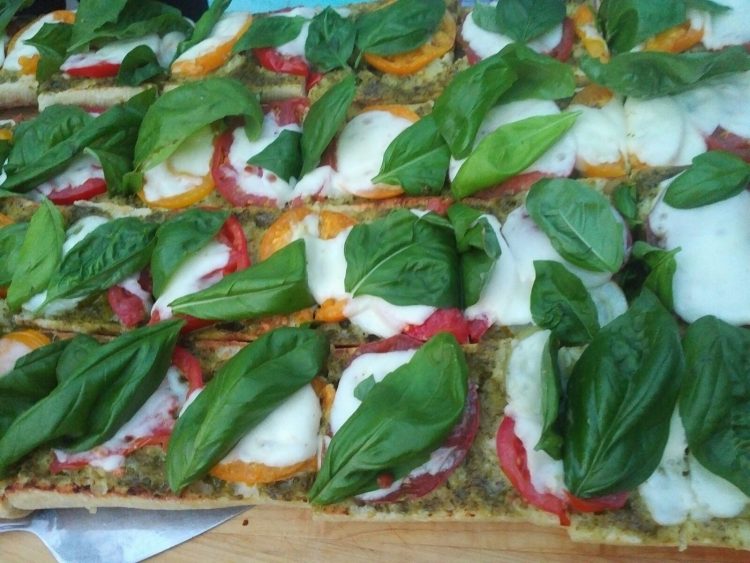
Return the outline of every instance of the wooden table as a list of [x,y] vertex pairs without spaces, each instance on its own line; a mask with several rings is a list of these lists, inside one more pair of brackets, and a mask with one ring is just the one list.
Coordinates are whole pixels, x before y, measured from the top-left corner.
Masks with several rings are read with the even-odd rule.
[[[201,563],[246,560],[275,561],[388,561],[441,561],[517,561],[542,562],[576,560],[588,562],[617,560],[624,561],[718,561],[737,562],[750,560],[749,552],[700,548],[691,548],[683,553],[673,549],[605,546],[571,543],[563,530],[520,524],[476,523],[419,523],[401,524],[366,522],[313,522],[309,510],[296,508],[264,507],[252,509],[192,541],[183,544],[157,557],[155,561],[166,563],[192,561]],[[20,561],[38,563],[54,562],[37,537],[26,533],[14,532],[0,535],[0,560],[7,562]]]

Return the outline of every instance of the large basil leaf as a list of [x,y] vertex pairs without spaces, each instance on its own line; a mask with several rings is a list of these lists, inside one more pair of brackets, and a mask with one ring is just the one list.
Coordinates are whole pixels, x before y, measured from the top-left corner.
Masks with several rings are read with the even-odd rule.
[[201,291],[178,299],[169,305],[175,313],[187,314],[198,318],[217,320],[242,320],[278,314],[292,313],[314,305],[315,301],[308,288],[306,264],[305,245],[304,240],[298,240],[276,252],[267,259],[244,270],[229,274],[213,286]]
[[300,175],[305,175],[317,166],[323,153],[335,136],[346,118],[347,112],[354,98],[356,91],[356,82],[354,76],[350,74],[325,93],[322,97],[311,106],[303,124],[301,143],[303,163]]
[[478,211],[462,204],[455,204],[448,209],[448,216],[455,233],[457,248],[460,255],[460,265],[463,307],[468,307],[475,304],[479,299],[484,288],[489,281],[494,267],[501,254],[501,249],[497,235],[488,218]]
[[45,289],[61,261],[62,247],[65,236],[61,212],[49,200],[45,199],[32,217],[18,255],[18,262],[13,273],[12,280],[7,292],[6,302],[11,311],[19,310],[22,304],[30,298]]
[[69,341],[58,341],[34,350],[18,359],[12,370],[0,376],[0,437],[4,434],[14,420],[35,403],[43,398],[53,390],[57,384],[56,367],[60,358],[67,346]]
[[580,67],[591,81],[609,88],[622,95],[643,98],[651,98],[675,94],[700,86],[710,79],[734,73],[750,70],[750,54],[742,47],[736,46],[713,52],[692,52],[677,54],[654,52],[640,52],[626,53],[615,56],[607,63],[602,63],[596,59],[584,56],[580,63]]
[[112,437],[121,426],[131,418],[161,383],[171,362],[171,355],[183,322],[172,320],[131,331],[97,348],[63,381],[47,396],[36,403],[17,418],[0,439],[0,474],[6,473],[9,467],[37,448],[46,445],[64,447],[79,451],[90,449]]
[[301,133],[289,130],[283,130],[276,139],[260,152],[252,156],[247,160],[247,164],[256,166],[273,172],[287,182],[292,178],[299,178],[302,165],[301,142]]
[[392,473],[395,479],[401,478],[426,461],[432,452],[437,449],[462,416],[467,401],[468,369],[461,348],[451,334],[441,333],[430,340],[418,350],[410,361],[389,374],[366,394],[360,406],[335,434],[326,452],[322,466],[308,496],[310,503],[320,505],[335,503],[355,495],[379,489],[377,478],[381,473]]
[[534,261],[535,277],[531,292],[531,312],[533,320],[538,326],[551,330],[564,346],[577,346],[587,344],[594,338],[599,329],[599,325],[596,307],[589,293],[579,278],[557,261]]
[[432,114],[442,135],[448,144],[454,158],[465,158],[471,150],[479,128],[486,114],[517,79],[517,75],[499,52],[458,73],[446,87],[436,101]]
[[580,182],[566,179],[543,179],[533,186],[527,196],[526,207],[531,217],[539,228],[549,237],[552,245],[561,256],[576,266],[592,271],[617,272],[622,266],[625,256],[624,226],[616,217],[613,209],[605,197]]
[[629,310],[601,330],[576,364],[568,384],[568,405],[564,447],[565,485],[574,496],[586,498],[633,490],[650,476],[659,464],[669,433],[670,419],[676,403],[683,371],[683,362],[679,332],[676,322],[653,294],[645,290]]
[[613,53],[621,53],[629,51],[637,45],[661,32],[685,22],[687,18],[687,12],[684,0],[672,0],[665,2],[654,2],[650,0],[603,0],[597,14],[598,23]]
[[76,15],[76,22],[73,31],[71,50],[84,50],[89,42],[96,37],[96,31],[104,26],[116,24],[118,18],[129,0],[80,0]]
[[686,362],[685,380],[679,403],[680,415],[684,425],[691,454],[708,470],[734,484],[746,495],[750,495],[750,382],[750,331],[730,325],[712,316],[707,316],[698,320],[689,327],[683,340]]
[[571,97],[575,92],[576,86],[573,67],[549,56],[538,53],[521,43],[511,43],[500,52],[500,56],[516,73],[517,79],[507,91],[500,98],[499,103],[507,103],[513,101],[527,99],[540,99],[555,100]]
[[214,77],[184,84],[160,96],[156,102],[148,109],[142,123],[135,149],[134,163],[139,171],[150,169],[165,160],[174,153],[185,139],[203,128],[226,117],[235,116],[243,116],[245,120],[245,129],[249,139],[256,139],[260,132],[263,116],[257,97],[240,82],[231,78]]
[[15,15],[20,9],[32,4],[34,0],[6,0],[0,7],[0,34],[4,34],[5,31],[8,25]]
[[547,341],[542,352],[541,377],[542,415],[543,420],[541,436],[534,449],[544,451],[554,459],[558,460],[562,458],[563,435],[565,406],[564,401],[564,388],[563,375],[559,363],[559,341],[552,335]]
[[216,26],[231,3],[231,0],[213,0],[208,8],[197,21],[189,37],[179,44],[175,55],[175,59],[191,48],[209,37]]
[[339,68],[347,68],[349,59],[353,53],[356,36],[356,28],[353,21],[340,15],[331,7],[327,7],[313,18],[308,31],[308,35],[305,46],[305,57],[318,71],[327,72]]
[[131,217],[126,217],[110,221],[98,227],[72,248],[63,258],[59,268],[50,281],[45,301],[40,309],[54,300],[66,298],[70,299],[84,297],[103,291],[142,269],[147,265],[154,247],[156,225]]
[[39,53],[39,59],[37,63],[36,76],[38,82],[44,82],[57,72],[65,60],[68,46],[72,35],[72,25],[64,23],[45,23],[35,35],[24,42],[27,44],[35,47]]
[[681,251],[681,247],[668,251],[650,245],[643,241],[636,241],[632,250],[633,258],[644,262],[648,268],[649,272],[643,284],[656,295],[669,310],[673,310],[673,279],[677,266],[675,255]]
[[730,153],[719,151],[710,151],[694,158],[691,167],[677,177],[668,187],[664,196],[664,202],[673,207],[681,209],[688,209],[705,206],[731,198],[744,191],[750,181],[750,166],[740,158]]
[[132,86],[136,86],[141,84],[146,81],[161,75],[166,75],[166,71],[160,64],[153,50],[148,45],[140,45],[129,52],[124,58],[120,66],[116,79],[117,85]]
[[347,264],[344,289],[354,295],[369,295],[381,298],[395,305],[427,305],[442,308],[459,307],[460,301],[458,272],[460,268],[453,230],[448,222],[432,213],[419,217],[404,208],[392,212],[386,217],[367,224],[357,224],[346,239],[344,251]]
[[151,259],[151,272],[153,283],[153,292],[155,297],[159,297],[162,293],[171,277],[185,261],[213,240],[229,217],[229,213],[224,211],[213,211],[201,209],[191,209],[182,213],[177,214],[161,225],[156,233],[156,242]]
[[461,166],[451,185],[451,190],[456,198],[463,198],[483,189],[499,184],[521,173],[548,151],[575,123],[578,113],[565,112],[554,115],[534,116],[501,126],[483,139]]
[[176,492],[203,476],[233,448],[241,438],[260,423],[290,396],[309,383],[322,369],[328,356],[329,346],[325,336],[309,329],[280,328],[263,336],[255,342],[248,345],[221,367],[204,389],[178,419],[169,442],[166,461],[166,471],[170,488]]
[[92,337],[84,334],[78,334],[66,342],[68,343],[58,361],[55,370],[58,383],[59,385],[75,374],[79,366],[86,362],[90,356],[96,352],[100,345],[98,341]]
[[410,0],[396,0],[395,2],[379,9],[363,13],[356,19],[356,45],[360,52],[384,56],[394,55],[416,49],[426,43],[435,32],[444,16],[446,8],[444,0],[421,0],[417,2]]
[[13,224],[0,228],[0,257],[3,257],[0,261],[0,287],[8,286],[11,283],[14,272],[18,263],[21,246],[28,230],[29,224],[24,222]]
[[300,33],[307,20],[299,16],[269,16],[271,17],[256,18],[247,31],[234,46],[232,52],[237,53],[256,48],[271,47],[277,47],[295,39]]
[[502,0],[494,7],[488,6],[477,3],[474,8],[472,15],[477,25],[489,31],[505,35],[516,41],[526,42],[540,36],[561,23],[566,15],[565,4],[564,0]]
[[450,151],[432,116],[426,116],[404,130],[391,142],[385,153],[379,174],[372,181],[377,184],[381,183],[401,186],[408,195],[423,195],[440,192],[445,184],[446,175],[450,161]]

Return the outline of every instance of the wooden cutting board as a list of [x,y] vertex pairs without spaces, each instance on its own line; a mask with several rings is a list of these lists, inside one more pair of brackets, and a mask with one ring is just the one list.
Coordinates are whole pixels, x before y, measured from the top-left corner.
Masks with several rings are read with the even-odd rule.
[[[572,543],[561,529],[538,527],[525,524],[467,523],[314,522],[307,509],[280,507],[264,507],[252,509],[217,528],[195,539],[158,556],[153,560],[162,563],[253,560],[268,561],[369,561],[491,561],[495,562],[518,561],[538,562],[583,560],[587,563],[616,560],[638,562],[646,560],[659,561],[706,561],[745,562],[750,560],[749,552],[703,548],[691,548],[684,552],[667,548],[623,547]],[[15,532],[0,535],[0,560],[45,563],[54,561],[39,540],[30,534]]]

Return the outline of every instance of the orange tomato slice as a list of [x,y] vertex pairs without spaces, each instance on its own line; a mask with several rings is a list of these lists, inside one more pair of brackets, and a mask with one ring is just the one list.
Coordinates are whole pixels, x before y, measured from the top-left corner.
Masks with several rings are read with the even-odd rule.
[[664,31],[658,34],[645,42],[644,50],[674,53],[679,53],[689,49],[701,42],[704,33],[702,29],[695,29],[691,27],[690,22],[684,22],[684,23]]
[[8,141],[12,140],[13,136],[13,132],[11,129],[5,128],[0,128],[0,141]]
[[384,73],[403,76],[416,73],[438,58],[453,49],[456,37],[456,21],[450,14],[446,13],[439,27],[427,43],[412,51],[388,56],[383,56],[365,53],[364,58],[369,65]]
[[607,104],[614,96],[613,92],[605,87],[595,84],[590,84],[581,89],[571,100],[571,104],[578,104],[594,108],[600,108]]
[[[26,31],[41,19],[51,17],[52,21],[71,24],[75,22],[75,12],[67,10],[57,10],[45,15],[41,16],[37,18],[21,28],[9,41],[6,52],[10,53]],[[23,56],[19,57],[19,65],[21,68],[21,73],[25,75],[31,75],[36,73],[40,56],[36,54],[32,56]]]
[[583,176],[591,178],[615,178],[625,176],[627,172],[624,159],[621,157],[617,162],[598,164],[595,165],[584,162],[577,164],[577,168]]
[[584,48],[591,57],[599,59],[602,62],[607,62],[610,57],[609,49],[607,44],[603,37],[596,31],[594,14],[591,8],[586,5],[582,5],[577,8],[572,17],[576,33]]
[[213,50],[203,54],[193,59],[177,60],[172,64],[171,71],[173,75],[189,77],[195,77],[202,76],[222,66],[230,59],[232,49],[237,42],[248,29],[252,22],[252,16],[248,14],[246,20],[239,30],[231,38],[216,46]]
[[0,340],[11,341],[22,344],[30,350],[33,350],[51,343],[51,339],[41,332],[34,330],[23,330],[9,333],[4,336]]
[[13,219],[8,216],[4,214],[0,213],[0,227],[6,226],[14,223]]

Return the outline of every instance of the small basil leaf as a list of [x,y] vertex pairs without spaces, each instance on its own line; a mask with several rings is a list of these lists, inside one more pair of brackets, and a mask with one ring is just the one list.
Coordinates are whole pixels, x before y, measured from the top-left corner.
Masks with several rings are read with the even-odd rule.
[[25,223],[16,223],[0,228],[0,256],[3,258],[0,261],[0,287],[6,287],[11,283],[14,272],[18,264],[21,246],[28,230],[30,224]]
[[176,215],[161,225],[156,233],[156,242],[151,259],[151,273],[153,281],[153,295],[158,298],[162,293],[170,278],[185,261],[213,240],[229,217],[229,212],[221,211],[212,211],[201,209],[192,209]]
[[361,52],[384,56],[394,55],[416,49],[426,43],[435,32],[444,16],[446,8],[444,0],[421,0],[417,2],[410,0],[398,0],[382,8],[363,13],[356,19],[356,45]]
[[617,187],[613,196],[613,204],[615,208],[625,220],[629,228],[634,228],[642,224],[638,214],[638,206],[637,191],[634,185],[630,184],[624,184]]
[[427,305],[442,308],[459,307],[458,254],[456,250],[454,235],[448,222],[431,213],[420,217],[405,209],[398,209],[382,219],[354,226],[346,240],[344,251],[347,264],[345,283],[346,290],[354,295],[369,295],[381,298],[395,305]]
[[231,3],[231,0],[213,0],[210,4],[208,8],[197,21],[191,33],[188,38],[180,43],[175,54],[175,59],[191,48],[209,37],[216,26]]
[[61,384],[74,374],[80,365],[84,364],[88,359],[90,355],[94,354],[100,345],[99,342],[90,336],[82,334],[78,334],[71,339],[67,341],[67,345],[64,351],[60,357],[55,370],[56,377],[59,384]]
[[692,162],[692,166],[674,179],[667,189],[663,201],[674,208],[687,209],[705,206],[725,200],[735,196],[744,191],[750,181],[750,166],[740,158],[730,153],[719,151],[711,151],[695,157]]
[[650,0],[604,0],[599,8],[597,16],[599,25],[613,53],[621,53],[629,51],[639,44],[661,32],[685,22],[687,18],[686,6],[684,0],[674,0],[667,2],[654,2]]
[[264,149],[247,160],[247,164],[256,166],[273,172],[287,182],[292,178],[299,178],[302,165],[301,146],[301,133],[289,130],[283,130],[277,138]]
[[132,86],[137,86],[148,80],[165,74],[166,70],[161,66],[153,50],[148,45],[140,45],[129,52],[124,58],[120,66],[116,79],[117,85]]
[[531,217],[539,228],[549,237],[552,245],[561,256],[576,266],[592,271],[610,272],[614,273],[620,270],[625,258],[625,237],[623,225],[616,218],[612,208],[607,199],[596,191],[577,181],[565,179],[543,179],[534,185],[527,196],[526,207]]
[[517,79],[517,75],[499,52],[458,73],[446,87],[436,101],[432,114],[443,137],[448,144],[452,155],[456,158],[465,158],[471,150],[481,123],[488,112]]
[[541,436],[534,449],[544,451],[554,459],[559,460],[562,456],[564,418],[563,417],[564,410],[561,404],[563,400],[563,388],[562,373],[558,361],[559,345],[553,335],[546,343],[542,353],[541,374],[542,415],[543,420]]
[[277,251],[265,260],[245,269],[228,275],[212,286],[204,290],[178,299],[170,304],[172,311],[204,319],[221,320],[242,320],[278,314],[292,313],[314,305],[315,301],[309,291],[307,280],[305,245],[304,240],[298,240]]
[[41,205],[32,217],[25,237],[19,251],[18,260],[7,294],[7,305],[12,312],[20,309],[21,305],[34,295],[45,289],[61,261],[62,247],[65,236],[62,216],[59,210],[49,200],[44,199]]
[[308,35],[305,46],[305,57],[318,71],[327,72],[339,68],[347,68],[349,59],[353,53],[356,36],[356,28],[353,22],[347,18],[340,16],[332,7],[327,7],[313,18],[308,31]]
[[750,464],[750,373],[750,334],[748,330],[730,325],[712,316],[707,316],[698,320],[688,328],[683,341],[686,360],[685,382],[681,393],[679,407],[691,454],[708,470],[738,487],[746,495],[750,494],[750,474],[747,469]]
[[654,52],[640,52],[626,53],[615,56],[606,64],[596,59],[584,56],[580,63],[580,67],[590,80],[623,95],[647,99],[679,93],[700,86],[710,79],[733,73],[750,70],[750,54],[743,47],[736,46],[713,52],[692,52],[677,54]]
[[579,278],[558,262],[550,261],[534,261],[535,277],[531,292],[531,312],[534,323],[543,328],[549,329],[565,346],[577,346],[589,343],[600,330],[596,307],[589,293]]
[[406,194],[413,195],[423,195],[439,193],[445,184],[446,175],[450,161],[450,151],[432,116],[428,116],[421,119],[400,133],[390,144],[385,153],[379,174],[372,181],[377,184],[381,183],[401,186]]
[[389,374],[369,391],[359,407],[333,437],[323,460],[323,464],[308,496],[311,504],[322,505],[338,502],[351,496],[378,489],[377,476],[384,472],[392,472],[397,480],[428,459],[430,455],[442,442],[461,418],[466,406],[468,387],[468,368],[461,348],[451,334],[441,333],[431,339],[418,350],[410,361]]
[[156,226],[132,217],[126,217],[110,221],[98,227],[72,248],[64,257],[57,272],[53,275],[48,287],[46,299],[42,307],[57,299],[85,297],[105,290],[144,268],[148,263],[153,249]]
[[255,19],[246,32],[234,46],[232,52],[238,53],[257,48],[272,47],[277,47],[293,40],[301,33],[303,25],[309,20],[299,16],[271,16]]
[[34,36],[23,42],[34,47],[38,50],[39,55],[39,59],[37,63],[36,76],[37,81],[41,83],[47,80],[52,76],[59,71],[60,67],[65,60],[68,46],[71,38],[73,25],[64,23],[45,23]]
[[270,415],[281,403],[310,382],[322,369],[328,356],[329,346],[324,334],[307,329],[280,328],[265,335],[247,346],[220,368],[204,389],[178,419],[169,442],[166,461],[166,471],[170,488],[176,492],[203,476],[236,445],[241,438]]
[[303,162],[301,175],[307,174],[317,166],[323,153],[335,136],[346,118],[347,112],[354,98],[356,91],[356,82],[354,76],[350,74],[325,93],[322,97],[311,106],[303,124],[301,143]]
[[573,126],[578,114],[566,112],[555,115],[534,116],[504,125],[485,137],[477,146],[462,165],[452,183],[451,190],[455,197],[462,198],[481,190],[503,182],[525,170],[545,153]]
[[675,258],[676,254],[681,251],[680,247],[667,251],[650,245],[642,241],[636,241],[632,250],[633,257],[644,262],[650,269],[643,285],[659,297],[665,307],[670,310],[674,309],[673,296],[673,279],[677,266]]
[[683,361],[678,327],[674,319],[650,292],[646,291],[631,305],[629,310],[602,329],[577,362],[568,383],[568,404],[563,453],[566,486],[572,494],[583,499],[633,490],[650,476],[658,466],[668,438],[670,419],[676,403],[683,373]]
[[353,393],[355,398],[359,400],[359,401],[363,401],[370,391],[375,387],[376,383],[374,376],[370,374],[370,376],[360,382],[355,388]]
[[561,0],[503,0],[497,3],[495,21],[499,32],[517,41],[526,42],[543,34],[562,22],[566,15],[565,2]]
[[546,55],[537,53],[523,44],[519,43],[513,43],[505,47],[500,53],[500,57],[515,71],[517,79],[507,91],[501,96],[499,103],[508,103],[512,101],[528,99],[538,99],[555,100],[571,97],[575,92],[576,85],[573,67]]

